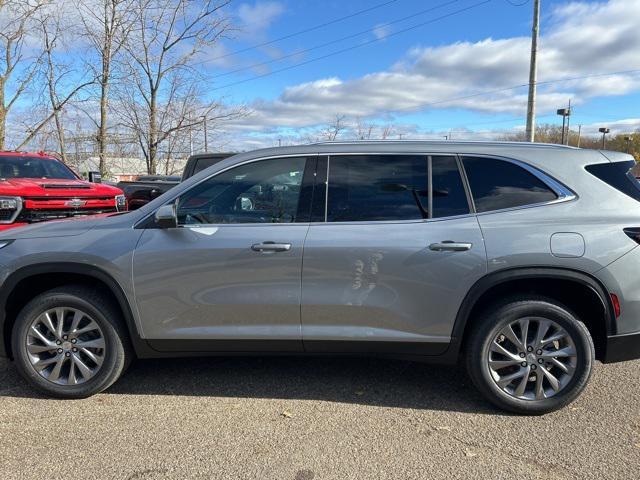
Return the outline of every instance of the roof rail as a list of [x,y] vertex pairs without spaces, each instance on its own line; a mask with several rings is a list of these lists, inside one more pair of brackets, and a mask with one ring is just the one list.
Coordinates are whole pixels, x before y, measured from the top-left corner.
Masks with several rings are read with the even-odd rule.
[[400,144],[419,144],[458,145],[511,146],[519,146],[537,148],[578,149],[578,147],[549,143],[535,143],[515,141],[481,141],[447,140],[416,140],[408,139],[398,140],[395,139],[391,140],[361,140],[339,141],[329,141],[315,142],[308,145],[343,145],[366,144],[383,144],[381,143],[391,144],[395,143]]

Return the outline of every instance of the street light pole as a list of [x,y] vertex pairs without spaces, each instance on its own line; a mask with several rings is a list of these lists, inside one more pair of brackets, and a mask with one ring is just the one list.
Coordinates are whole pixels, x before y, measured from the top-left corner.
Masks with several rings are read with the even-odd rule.
[[603,128],[599,128],[599,132],[602,133],[602,149],[604,150],[606,146],[606,133],[607,135],[610,131],[610,129],[605,127],[601,127]]
[[526,130],[526,140],[532,143],[535,139],[535,125],[536,103],[537,61],[540,15],[540,0],[534,0],[533,26],[532,29],[531,54],[530,60],[529,85]]
[[565,138],[566,140],[568,136],[568,132],[566,136],[565,137],[566,121],[569,117],[571,113],[569,108],[563,108],[557,110],[557,114],[562,116],[563,118],[562,130],[561,143],[563,145],[568,144],[568,140],[565,144]]

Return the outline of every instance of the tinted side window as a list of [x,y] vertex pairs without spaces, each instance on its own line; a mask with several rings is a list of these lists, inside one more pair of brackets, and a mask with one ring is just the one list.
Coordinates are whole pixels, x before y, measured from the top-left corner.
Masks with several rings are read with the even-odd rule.
[[531,173],[519,166],[509,162],[496,159],[477,157],[464,157],[463,160],[477,212],[484,212],[553,201],[559,197],[544,183]]
[[449,156],[432,156],[432,163],[433,208],[433,218],[445,217],[468,214],[470,210],[466,194],[458,166],[455,157]]
[[632,170],[636,165],[634,161],[622,162],[598,164],[586,166],[586,170],[601,180],[625,194],[636,200],[640,201],[640,181],[632,174]]
[[329,161],[329,179],[327,219],[332,222],[359,221],[409,220],[427,218],[427,162],[425,156],[394,155],[364,155],[360,156],[332,156]]
[[212,164],[211,162],[204,158],[199,158],[195,163],[195,164],[192,176],[198,173],[206,168]]
[[197,185],[180,197],[177,208],[178,220],[180,225],[199,224],[251,223],[286,223],[298,221],[308,221],[308,211],[299,218],[298,210],[302,183],[306,160],[302,158],[287,158],[255,162],[225,171]]

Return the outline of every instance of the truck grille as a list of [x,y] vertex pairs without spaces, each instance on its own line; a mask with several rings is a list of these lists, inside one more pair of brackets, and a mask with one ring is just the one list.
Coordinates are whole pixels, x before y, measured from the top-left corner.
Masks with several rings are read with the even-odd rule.
[[41,210],[23,210],[15,221],[17,222],[35,223],[39,222],[58,219],[62,219],[74,217],[116,212],[116,208],[98,208],[98,209],[58,210],[53,209]]

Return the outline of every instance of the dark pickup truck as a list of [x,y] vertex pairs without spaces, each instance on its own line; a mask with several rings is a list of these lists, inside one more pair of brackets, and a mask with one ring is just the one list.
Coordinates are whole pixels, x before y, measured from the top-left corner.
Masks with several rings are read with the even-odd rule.
[[152,175],[141,176],[135,181],[122,181],[116,185],[123,191],[126,198],[129,210],[134,210],[139,208],[172,188],[181,182],[207,168],[235,154],[233,153],[210,153],[206,154],[199,154],[190,156],[183,172],[182,177],[174,176]]

